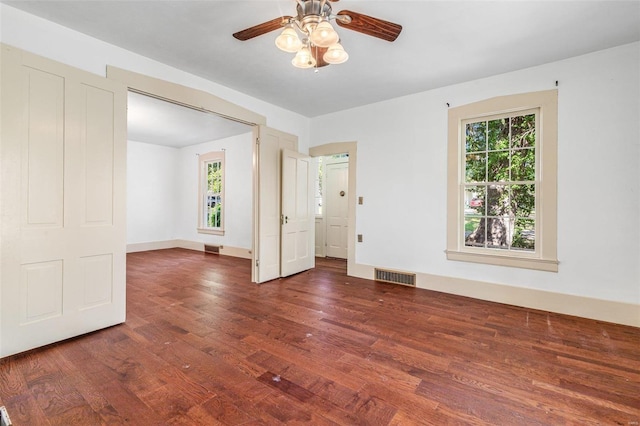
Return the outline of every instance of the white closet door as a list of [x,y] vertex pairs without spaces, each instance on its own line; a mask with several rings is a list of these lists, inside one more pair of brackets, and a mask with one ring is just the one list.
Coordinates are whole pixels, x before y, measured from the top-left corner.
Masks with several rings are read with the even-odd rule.
[[2,224],[0,291],[0,357],[13,354],[123,322],[125,318],[126,210],[126,88],[112,81],[2,44],[2,147],[0,152],[2,171],[0,189]]

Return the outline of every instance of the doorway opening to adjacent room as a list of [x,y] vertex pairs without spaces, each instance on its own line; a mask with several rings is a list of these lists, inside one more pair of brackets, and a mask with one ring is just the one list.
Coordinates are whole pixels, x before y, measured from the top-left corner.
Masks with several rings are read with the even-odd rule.
[[347,260],[348,244],[348,185],[349,157],[347,153],[316,157],[315,204],[316,256],[343,259]]
[[[326,256],[347,259],[347,275],[354,275],[356,266],[355,259],[356,229],[356,176],[357,142],[341,142],[339,143],[331,143],[310,148],[310,155],[315,158],[317,163],[322,163],[323,185],[321,192],[317,183],[316,202],[316,255],[320,257]],[[326,229],[329,223],[327,214],[327,210],[336,216],[332,221],[333,230]],[[329,251],[329,240],[339,242]],[[326,238],[331,231],[333,236]],[[331,207],[332,201],[335,209]],[[325,172],[329,169],[329,175]],[[332,195],[327,192],[332,191]],[[346,240],[346,245],[342,241]]]

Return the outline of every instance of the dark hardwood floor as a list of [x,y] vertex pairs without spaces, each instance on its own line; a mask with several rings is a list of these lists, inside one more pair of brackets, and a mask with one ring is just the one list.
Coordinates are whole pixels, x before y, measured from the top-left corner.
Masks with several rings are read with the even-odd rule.
[[250,261],[178,249],[128,254],[127,323],[0,361],[0,405],[5,405],[15,425],[81,425],[116,424],[155,425],[360,424],[364,425],[469,424],[496,425],[638,425],[640,418],[640,329],[486,302],[440,293],[346,277],[344,261],[319,259],[315,270],[260,285],[250,284]]

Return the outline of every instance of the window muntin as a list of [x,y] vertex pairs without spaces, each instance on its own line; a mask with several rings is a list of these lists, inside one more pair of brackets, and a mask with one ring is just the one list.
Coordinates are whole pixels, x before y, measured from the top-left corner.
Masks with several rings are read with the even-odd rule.
[[224,210],[224,152],[211,152],[200,156],[199,163],[199,205],[198,232],[222,235],[224,232],[223,226]]
[[535,253],[536,243],[536,133],[538,110],[530,110],[486,118],[465,120],[462,124],[464,130],[461,134],[464,153],[463,179],[464,183],[463,222],[464,232],[461,232],[464,247],[500,250],[515,250]]

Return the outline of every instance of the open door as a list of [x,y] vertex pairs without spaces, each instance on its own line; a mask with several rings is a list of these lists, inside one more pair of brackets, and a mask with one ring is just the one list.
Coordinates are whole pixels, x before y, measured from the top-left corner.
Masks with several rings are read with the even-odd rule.
[[2,202],[0,300],[2,357],[123,322],[125,318],[126,210],[126,88],[119,83],[1,44],[2,130],[0,196]]
[[255,188],[254,192],[256,211],[255,216],[253,278],[254,282],[260,283],[281,277],[281,258],[280,254],[281,246],[281,191],[282,149],[297,151],[297,137],[265,126],[257,126],[255,158],[256,159]]
[[311,157],[294,151],[284,149],[282,153],[282,189],[281,236],[281,276],[289,276],[313,268],[315,263],[314,242],[315,218],[313,207],[313,178],[311,174]]

